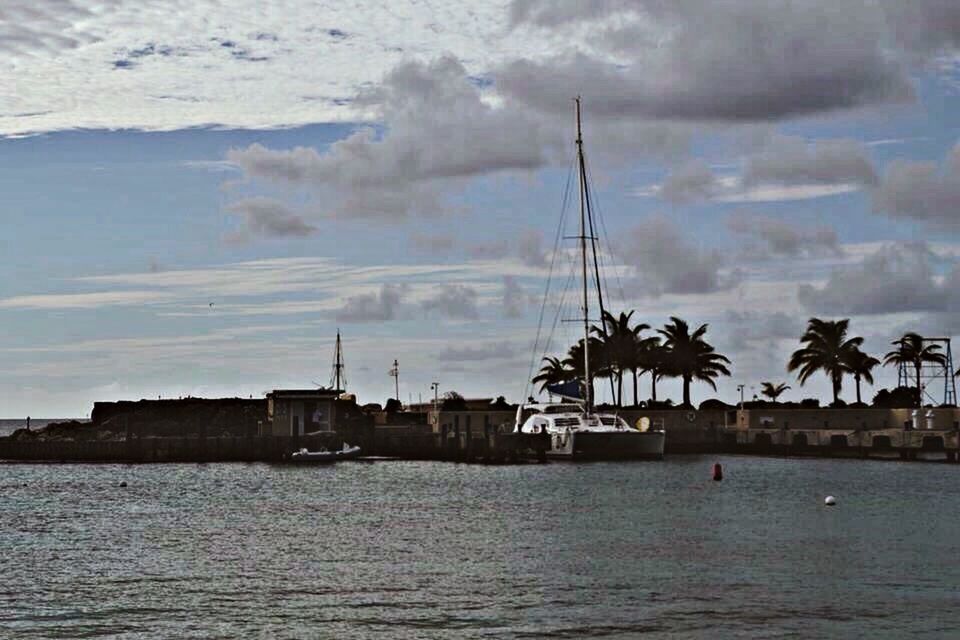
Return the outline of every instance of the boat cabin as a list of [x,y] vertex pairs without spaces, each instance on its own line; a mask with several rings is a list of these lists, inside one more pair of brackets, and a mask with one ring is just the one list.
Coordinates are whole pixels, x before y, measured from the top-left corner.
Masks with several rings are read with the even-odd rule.
[[629,425],[618,415],[607,413],[591,413],[587,415],[581,405],[573,403],[547,404],[523,404],[517,409],[516,424],[516,429],[528,433],[538,433],[544,430],[552,432],[568,429],[599,428],[605,430],[613,429],[617,430],[630,429]]

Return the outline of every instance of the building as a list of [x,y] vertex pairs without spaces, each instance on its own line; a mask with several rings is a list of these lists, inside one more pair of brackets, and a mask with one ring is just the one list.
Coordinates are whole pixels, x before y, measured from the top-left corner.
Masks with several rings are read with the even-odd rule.
[[342,392],[337,390],[325,389],[311,389],[307,390],[275,390],[267,395],[267,416],[268,422],[263,431],[264,435],[285,436],[296,436],[313,433],[334,431],[336,424],[336,401]]

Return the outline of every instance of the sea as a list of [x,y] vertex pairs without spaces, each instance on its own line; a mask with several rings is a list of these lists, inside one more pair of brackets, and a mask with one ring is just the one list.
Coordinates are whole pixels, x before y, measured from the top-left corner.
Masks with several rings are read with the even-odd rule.
[[[319,468],[262,464],[0,464],[0,638],[957,638],[960,596],[960,464],[725,456],[672,456],[662,462],[562,463],[492,466],[410,461],[343,462]],[[710,479],[715,462],[723,466],[723,482]],[[824,506],[826,495],[835,495],[837,506]]]

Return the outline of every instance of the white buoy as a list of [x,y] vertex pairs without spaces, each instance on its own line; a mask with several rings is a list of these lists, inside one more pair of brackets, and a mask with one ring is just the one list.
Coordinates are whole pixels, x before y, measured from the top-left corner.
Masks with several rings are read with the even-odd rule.
[[836,500],[834,496],[827,496],[824,502],[826,506],[833,506],[836,504]]

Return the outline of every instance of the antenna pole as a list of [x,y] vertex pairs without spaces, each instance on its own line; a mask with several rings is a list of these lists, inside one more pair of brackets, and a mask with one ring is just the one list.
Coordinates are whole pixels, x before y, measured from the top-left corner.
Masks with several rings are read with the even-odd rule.
[[400,401],[399,394],[399,368],[398,361],[396,358],[393,364],[393,375],[395,379],[395,396],[398,402]]
[[346,386],[347,382],[344,370],[345,366],[343,360],[341,334],[338,328],[337,330],[335,348],[335,356],[331,381],[332,389],[339,391],[346,391]]
[[592,404],[592,386],[589,362],[589,308],[588,295],[586,229],[586,195],[584,174],[585,170],[584,165],[583,146],[581,124],[581,106],[580,97],[575,98],[576,110],[577,140],[576,140],[578,159],[580,171],[580,187],[579,191],[580,203],[580,237],[583,292],[584,356],[585,411],[589,414]]

